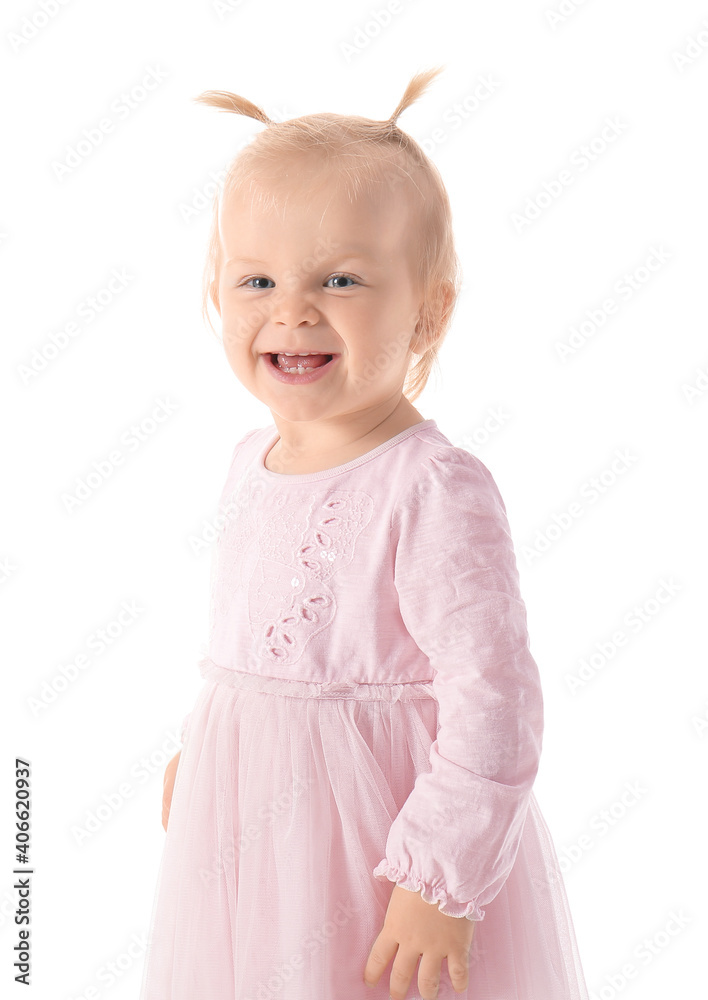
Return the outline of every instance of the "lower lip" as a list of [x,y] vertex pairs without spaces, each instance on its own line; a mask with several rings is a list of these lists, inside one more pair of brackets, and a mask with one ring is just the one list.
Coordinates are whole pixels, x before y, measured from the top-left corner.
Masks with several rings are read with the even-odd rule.
[[271,362],[271,354],[263,354],[260,358],[274,378],[283,383],[292,385],[307,384],[311,383],[325,376],[335,365],[340,355],[333,355],[332,360],[321,366],[302,374],[292,374],[284,372]]

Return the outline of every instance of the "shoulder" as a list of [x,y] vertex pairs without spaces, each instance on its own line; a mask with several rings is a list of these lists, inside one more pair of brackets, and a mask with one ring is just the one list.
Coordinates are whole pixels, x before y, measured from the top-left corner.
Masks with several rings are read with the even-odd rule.
[[272,426],[268,426],[248,430],[236,443],[234,449],[234,453],[236,453],[249,443],[260,443],[261,441],[265,444],[273,433],[274,429]]
[[235,463],[237,459],[242,459],[247,462],[260,452],[260,448],[264,449],[267,443],[273,435],[274,429],[269,426],[248,430],[234,445],[231,457],[231,466]]
[[445,441],[429,441],[430,447],[423,452],[417,451],[395,500],[390,521],[390,541],[395,554],[395,577],[398,585],[405,590],[407,573],[418,578],[429,575],[430,586],[438,586],[441,577],[459,580],[468,575],[474,568],[495,567],[494,573],[501,567],[513,568],[515,564],[514,546],[505,505],[494,478],[484,462],[470,452]]
[[455,445],[437,428],[429,428],[416,435],[415,446],[399,476],[393,513],[394,523],[412,509],[424,506],[432,508],[439,517],[444,517],[444,511],[462,508],[470,509],[495,508],[502,514],[506,513],[504,503],[494,477],[484,462],[470,451]]
[[272,431],[270,427],[250,429],[238,439],[233,447],[226,471],[226,479],[224,487],[224,492],[232,488],[237,483],[265,449],[268,442],[271,438]]

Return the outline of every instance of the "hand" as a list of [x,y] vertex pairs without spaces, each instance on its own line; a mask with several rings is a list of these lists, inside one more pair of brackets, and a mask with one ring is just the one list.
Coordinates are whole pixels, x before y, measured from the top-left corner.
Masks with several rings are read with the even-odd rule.
[[468,964],[475,923],[466,918],[451,917],[441,913],[437,903],[431,904],[424,901],[420,892],[413,892],[394,885],[383,926],[370,951],[364,973],[364,981],[367,986],[375,986],[390,959],[395,956],[390,979],[390,997],[394,1000],[405,1000],[419,957],[418,989],[423,1000],[436,1000],[439,986],[442,959],[447,956],[450,979],[456,992],[464,992],[468,986]]
[[169,761],[166,767],[163,782],[162,821],[163,829],[167,830],[168,821],[172,798],[175,779],[181,751],[180,751]]

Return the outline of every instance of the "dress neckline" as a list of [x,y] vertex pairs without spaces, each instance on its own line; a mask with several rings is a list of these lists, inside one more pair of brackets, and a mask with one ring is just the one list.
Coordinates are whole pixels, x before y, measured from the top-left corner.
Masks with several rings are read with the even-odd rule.
[[257,462],[260,474],[275,481],[290,482],[309,482],[327,478],[345,473],[377,457],[406,438],[425,428],[437,429],[436,421],[432,418],[417,422],[371,450],[347,463],[316,472],[300,474],[290,474],[274,472],[265,466],[265,459],[272,448],[280,438],[278,430],[271,434],[265,447],[260,450]]

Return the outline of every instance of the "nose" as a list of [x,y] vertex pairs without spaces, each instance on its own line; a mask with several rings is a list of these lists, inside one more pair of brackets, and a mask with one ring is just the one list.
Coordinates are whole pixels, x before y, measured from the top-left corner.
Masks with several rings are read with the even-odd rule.
[[273,323],[285,325],[292,328],[302,325],[303,323],[313,325],[319,321],[319,313],[312,303],[300,292],[296,289],[280,289],[270,298],[271,310],[271,319]]

